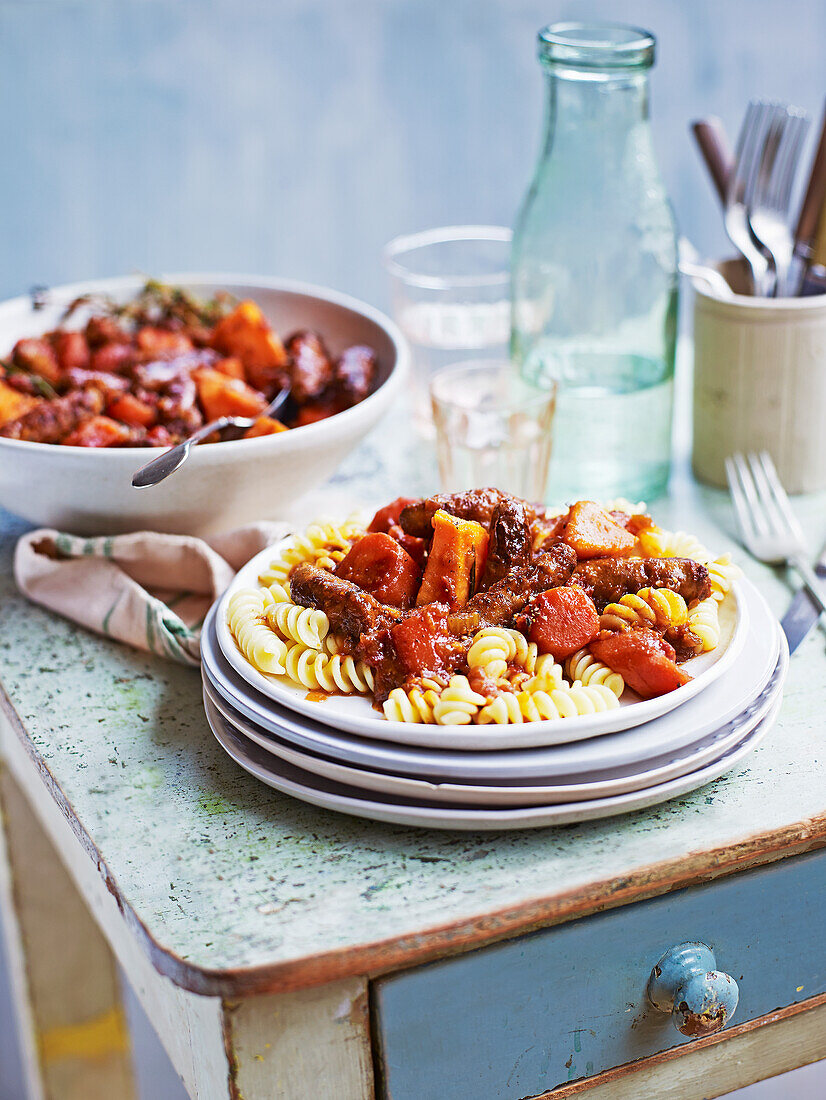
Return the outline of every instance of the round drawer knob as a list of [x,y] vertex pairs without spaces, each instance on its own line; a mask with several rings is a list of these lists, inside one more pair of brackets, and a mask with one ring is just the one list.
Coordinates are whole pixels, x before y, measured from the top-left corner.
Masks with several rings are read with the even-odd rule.
[[739,998],[738,984],[730,975],[717,971],[714,952],[703,943],[682,943],[666,952],[652,970],[647,989],[648,998],[654,1008],[671,1014],[675,1027],[684,1035],[694,1037],[712,1034],[722,1029],[734,1014]]

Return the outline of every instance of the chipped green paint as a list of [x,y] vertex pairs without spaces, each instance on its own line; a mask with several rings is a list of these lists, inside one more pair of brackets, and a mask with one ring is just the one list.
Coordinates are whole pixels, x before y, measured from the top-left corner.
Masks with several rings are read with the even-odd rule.
[[[210,970],[287,967],[317,955],[355,952],[366,945],[405,938],[414,952],[429,932],[450,925],[482,927],[481,940],[503,934],[492,913],[523,910],[538,899],[552,899],[608,879],[622,880],[651,865],[730,845],[759,832],[789,828],[803,837],[807,819],[826,813],[826,763],[822,693],[826,662],[823,633],[813,633],[793,660],[780,725],[737,773],[657,808],[602,822],[528,832],[478,835],[431,832],[365,822],[315,809],[266,788],[238,769],[214,743],[203,716],[198,672],[88,634],[16,595],[10,571],[11,552],[23,525],[4,516],[0,522],[0,677],[30,739],[104,860],[121,895],[163,951]],[[434,487],[435,480],[411,449],[395,451],[389,465],[382,466],[374,436],[350,459],[332,484],[328,514],[347,513],[353,501],[377,502]],[[729,507],[723,494],[683,486],[656,511],[662,522],[693,531],[720,552],[732,546]],[[781,575],[748,561],[745,572],[763,589],[775,611],[782,612],[791,595]],[[799,508],[815,545],[826,535],[824,497],[803,501]],[[439,950],[451,949],[448,935]]]

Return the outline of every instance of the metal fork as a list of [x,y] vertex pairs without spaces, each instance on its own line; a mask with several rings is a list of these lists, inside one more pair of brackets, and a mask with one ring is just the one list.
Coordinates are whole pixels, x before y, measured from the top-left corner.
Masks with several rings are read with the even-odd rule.
[[826,592],[808,561],[808,552],[804,535],[781,483],[770,455],[765,451],[758,454],[734,454],[725,460],[726,474],[743,543],[753,556],[766,564],[791,566],[799,573],[808,591],[822,612],[826,612]]
[[768,261],[752,238],[747,211],[752,198],[754,183],[757,174],[768,127],[775,111],[775,105],[758,101],[750,101],[738,136],[734,166],[729,176],[724,205],[724,221],[726,231],[730,239],[746,260],[751,271],[755,295],[759,293],[764,284],[769,268]]
[[[784,296],[787,292],[788,276],[793,257],[794,241],[789,219],[792,186],[810,120],[806,113],[791,107],[776,107],[768,128],[748,210],[749,223],[754,236],[771,257],[775,271],[774,292],[776,296]],[[767,295],[771,292],[772,278],[767,274],[762,292]]]

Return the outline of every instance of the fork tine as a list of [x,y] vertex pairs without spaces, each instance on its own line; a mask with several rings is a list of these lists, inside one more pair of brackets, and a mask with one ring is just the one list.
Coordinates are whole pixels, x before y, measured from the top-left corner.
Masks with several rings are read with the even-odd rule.
[[758,457],[755,453],[749,453],[746,457],[751,471],[756,491],[761,502],[766,517],[770,527],[770,532],[777,536],[788,538],[789,532],[785,518],[778,508],[769,483]]
[[734,455],[726,458],[725,465],[727,479],[742,540],[748,548],[755,536],[755,530],[748,504],[742,487],[736,463],[737,459],[743,460],[741,455]]
[[765,513],[761,498],[757,490],[752,472],[742,454],[735,454],[734,462],[747,503],[750,516],[757,535],[767,535],[771,533],[771,525]]
[[788,497],[777,472],[773,460],[768,452],[763,451],[757,456],[767,482],[770,487],[777,506],[785,518],[788,527],[801,545],[805,545],[805,536],[798,519],[792,508]]
[[784,214],[788,209],[795,168],[799,158],[801,144],[808,129],[809,121],[807,117],[800,114],[790,112],[782,137],[778,155],[771,200],[774,209]]

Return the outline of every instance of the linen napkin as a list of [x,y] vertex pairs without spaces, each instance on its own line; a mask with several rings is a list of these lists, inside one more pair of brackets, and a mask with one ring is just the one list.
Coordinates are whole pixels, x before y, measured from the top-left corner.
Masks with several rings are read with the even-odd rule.
[[14,570],[18,588],[31,600],[98,633],[186,665],[197,665],[200,660],[200,629],[210,605],[226,589],[238,569],[255,554],[284,536],[290,528],[286,523],[257,523],[223,534],[202,538],[146,532],[100,538],[81,538],[50,529],[37,529],[19,538],[15,551]]

